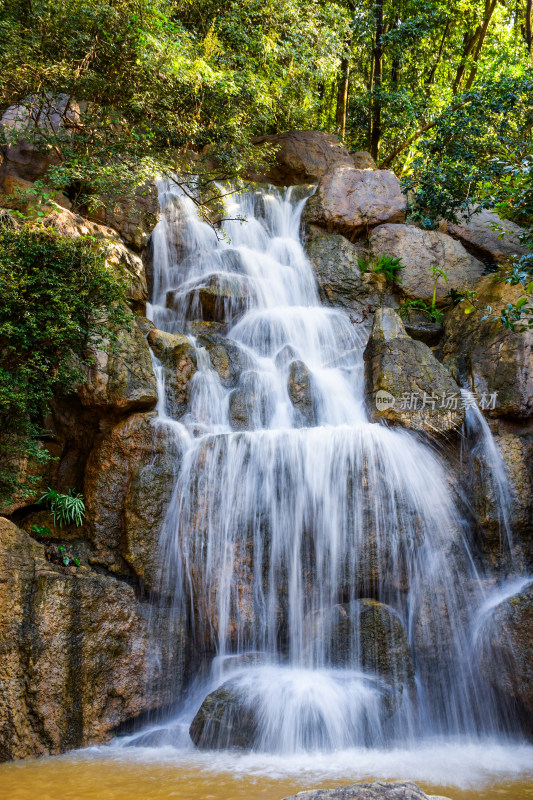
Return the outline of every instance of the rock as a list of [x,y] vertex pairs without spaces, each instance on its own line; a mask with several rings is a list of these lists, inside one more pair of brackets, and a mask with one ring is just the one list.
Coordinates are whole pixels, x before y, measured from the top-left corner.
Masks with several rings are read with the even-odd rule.
[[208,333],[206,334],[200,334],[197,339],[198,346],[205,347],[209,355],[212,366],[218,374],[222,385],[228,388],[231,388],[236,386],[243,371],[250,368],[251,364],[251,359],[238,344],[230,340],[217,335]]
[[93,364],[83,368],[87,380],[78,387],[78,396],[83,407],[99,411],[123,414],[141,410],[148,410],[154,408],[157,402],[157,386],[150,355],[150,351],[145,336],[132,319],[131,325],[117,333],[118,339],[115,350],[112,342],[106,350],[92,349]]
[[[6,208],[18,210],[29,216],[34,212],[41,211],[43,207],[40,202],[38,192],[34,184],[17,176],[7,173],[2,176],[0,171],[0,205]],[[54,192],[52,198],[55,204],[67,210],[71,208],[71,204],[67,197],[60,192]]]
[[405,268],[400,273],[401,284],[399,288],[406,297],[420,299],[430,304],[433,295],[435,279],[431,272],[431,268],[439,268],[447,274],[447,284],[441,276],[437,282],[437,303],[442,303],[452,289],[471,289],[484,272],[485,266],[465,250],[461,243],[446,234],[436,231],[428,231],[409,225],[385,224],[373,229],[369,236],[369,249],[375,261],[381,256],[400,258]]
[[110,571],[137,576],[148,588],[156,588],[160,566],[159,535],[174,485],[181,458],[181,444],[165,426],[157,424],[157,413],[135,414],[116,425],[95,447],[90,454],[85,471],[84,493],[86,498],[89,539],[93,547],[91,561],[106,566]]
[[304,209],[302,219],[305,224],[319,226],[329,231],[344,234],[353,240],[370,228],[386,223],[399,223],[405,220],[406,201],[397,178],[392,172],[384,170],[357,169],[349,167],[340,167],[329,172],[321,179],[316,192],[308,201]]
[[[157,689],[151,680],[150,659],[157,660],[162,655],[149,637],[145,608],[136,600],[132,587],[109,576],[97,574],[86,568],[73,568],[54,565],[45,560],[44,547],[7,520],[0,519],[0,707],[0,761],[62,752],[107,741],[118,726],[126,720],[174,699],[163,682]],[[182,669],[175,657],[173,663],[176,672]]]
[[376,311],[372,333],[364,353],[365,369],[365,384],[369,414],[372,421],[386,420],[391,423],[432,434],[444,434],[460,428],[464,419],[464,408],[461,403],[459,388],[446,369],[437,360],[430,349],[422,342],[413,340],[408,336],[398,315],[391,308],[381,308]]
[[197,369],[197,356],[196,351],[187,337],[180,334],[171,334],[154,329],[148,333],[148,341],[155,355],[162,363],[165,368],[165,387],[167,406],[167,410],[173,417],[178,418],[186,412],[190,398],[191,386],[191,381]]
[[233,748],[252,749],[257,731],[257,719],[253,708],[247,704],[233,686],[230,680],[206,697],[191,724],[189,731],[193,744],[202,749],[222,749]]
[[289,367],[289,375],[287,388],[290,399],[297,413],[298,419],[301,425],[305,427],[311,427],[317,424],[317,419],[316,410],[314,405],[312,385],[312,377],[308,368],[303,361],[297,360],[291,363]]
[[[503,480],[507,478],[509,490],[508,521],[512,536],[512,559],[526,570],[533,569],[533,508],[530,500],[533,495],[533,433],[523,432],[515,433],[503,431],[495,433],[494,442],[501,456],[505,473]],[[493,567],[502,567],[507,570],[511,567],[509,548],[502,516],[501,496],[495,483],[493,470],[484,450],[478,451],[474,445],[468,459],[463,459],[463,465],[468,471],[463,484],[468,487],[469,496],[481,533],[480,541],[481,549],[488,558]]]
[[416,319],[412,314],[409,320],[403,320],[406,333],[413,339],[418,340],[430,346],[435,346],[441,339],[444,333],[444,326],[440,323],[433,323],[425,320],[428,319]]
[[203,279],[191,288],[186,290],[174,290],[167,292],[166,306],[182,313],[190,320],[201,319],[206,321],[222,323],[227,326],[233,324],[248,310],[253,294],[251,283],[246,277],[226,274],[215,274]]
[[339,604],[318,613],[308,621],[309,630],[306,638],[324,643],[327,663],[337,667],[360,668],[384,678],[395,690],[414,686],[414,667],[407,634],[398,614],[389,606],[371,599],[362,599],[346,604]]
[[529,730],[533,732],[533,582],[523,590],[496,606],[485,623],[480,635],[482,646],[480,657],[480,669],[485,680],[500,691],[510,701],[519,704],[525,712],[526,720]]
[[254,430],[267,427],[274,412],[271,393],[265,376],[254,371],[244,372],[238,385],[230,394],[229,407],[229,421],[233,430]]
[[[514,255],[520,256],[530,252],[521,242],[520,237],[525,231],[515,223],[509,220],[503,220],[494,212],[484,208],[467,219],[463,218],[457,224],[446,222],[446,229],[449,234],[461,241],[464,246],[480,258],[501,264],[506,262]],[[497,226],[505,230],[505,234],[501,237],[501,230],[492,227]]]
[[126,296],[132,308],[139,313],[145,314],[146,303],[148,292],[143,263],[140,257],[127,248],[112,228],[101,225],[65,209],[52,208],[43,219],[43,224],[47,227],[52,227],[63,235],[75,238],[82,236],[89,236],[104,241],[108,248],[106,263],[120,275],[126,278],[128,285],[126,291]]
[[157,222],[159,211],[158,191],[154,182],[148,182],[136,188],[133,199],[114,199],[114,203],[107,202],[105,198],[103,204],[91,217],[97,221],[111,227],[118,232],[126,244],[137,253],[141,253],[147,245],[150,236]]
[[370,153],[365,151],[358,151],[350,153],[353,161],[353,166],[357,169],[376,169],[376,164]]
[[[321,301],[327,304],[359,312],[361,308],[370,305],[380,305],[387,290],[387,285],[384,276],[369,272],[362,274],[357,258],[365,260],[367,255],[365,246],[359,242],[353,243],[340,234],[323,234],[313,237],[307,246],[307,254],[313,266],[317,280]],[[391,298],[387,296],[386,300],[390,303]]]
[[303,791],[293,796],[284,799],[287,800],[449,800],[446,798],[426,795],[415,783],[408,781],[406,782],[388,782],[360,783],[333,789],[313,790]]
[[353,166],[353,159],[346,148],[341,144],[337,136],[319,131],[302,130],[262,136],[252,139],[253,144],[259,147],[268,143],[276,148],[274,165],[262,174],[253,173],[247,177],[253,181],[283,186],[315,183],[329,171],[340,166]]
[[0,516],[10,516],[17,510],[36,503],[49,486],[55,485],[58,471],[58,461],[62,449],[59,443],[54,441],[49,441],[45,443],[38,443],[39,450],[47,450],[51,456],[51,460],[41,461],[31,454],[20,454],[10,457],[2,454],[2,466],[6,469],[9,462],[9,467],[17,476],[20,482],[18,487],[5,505],[0,504]]
[[495,314],[510,303],[514,303],[523,293],[519,286],[512,286],[491,276],[485,276],[476,287],[478,294],[477,305],[481,310],[466,315],[464,304],[458,304],[447,316],[445,322],[445,336],[442,346],[443,361],[457,381],[462,385],[469,388],[480,397],[491,398],[486,411],[492,416],[507,416],[519,419],[529,418],[533,412],[533,331],[512,331],[504,328],[498,320],[482,320],[483,311],[489,304]]
[[35,99],[29,98],[11,106],[4,112],[0,124],[10,145],[2,148],[4,159],[0,172],[15,175],[27,181],[34,181],[45,176],[50,166],[60,164],[60,159],[55,150],[46,143],[46,138],[50,132],[56,133],[62,129],[67,133],[69,128],[79,123],[81,111],[80,105],[67,94],[57,95],[45,95]]

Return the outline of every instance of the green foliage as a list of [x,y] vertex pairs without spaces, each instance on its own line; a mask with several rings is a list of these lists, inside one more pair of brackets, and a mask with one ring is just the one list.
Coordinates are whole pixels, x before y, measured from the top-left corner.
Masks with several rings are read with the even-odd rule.
[[16,466],[26,457],[46,460],[47,452],[39,445],[43,432],[42,421],[52,397],[67,394],[83,377],[83,365],[89,363],[88,346],[106,347],[105,342],[114,340],[108,330],[129,324],[130,317],[124,305],[125,282],[106,262],[106,247],[89,237],[70,238],[42,226],[23,223],[16,226],[0,225],[0,290],[2,301],[0,308],[0,496],[5,499],[21,486],[21,469]]
[[37,535],[42,536],[53,536],[53,533],[48,526],[41,526],[34,524],[31,529],[31,532]]
[[400,317],[404,320],[409,320],[411,311],[422,313],[433,323],[441,323],[443,319],[443,312],[434,305],[430,305],[421,299],[417,299],[413,300],[405,300],[401,305],[399,311]]
[[358,265],[362,274],[370,271],[377,274],[381,274],[385,275],[387,281],[391,283],[396,282],[401,284],[401,279],[399,272],[406,267],[401,262],[401,258],[394,258],[386,255],[382,255],[373,263],[357,257]]
[[54,525],[58,524],[60,526],[74,524],[78,527],[82,526],[85,515],[85,504],[82,494],[70,488],[66,493],[59,493],[55,490],[48,488],[47,492],[38,500],[38,504],[45,504],[50,510],[54,521]]

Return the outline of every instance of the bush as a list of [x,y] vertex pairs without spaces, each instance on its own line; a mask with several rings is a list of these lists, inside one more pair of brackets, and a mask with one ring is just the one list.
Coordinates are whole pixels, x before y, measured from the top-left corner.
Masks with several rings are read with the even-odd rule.
[[68,394],[83,377],[82,366],[88,362],[87,349],[89,345],[101,345],[110,335],[108,329],[125,324],[130,316],[124,304],[125,282],[106,262],[107,248],[92,237],[71,238],[39,225],[13,222],[3,218],[0,222],[0,290],[2,301],[0,308],[0,498],[4,503],[21,485],[21,477],[12,466],[27,456],[45,459],[47,453],[38,446],[43,433],[42,421],[51,397]]

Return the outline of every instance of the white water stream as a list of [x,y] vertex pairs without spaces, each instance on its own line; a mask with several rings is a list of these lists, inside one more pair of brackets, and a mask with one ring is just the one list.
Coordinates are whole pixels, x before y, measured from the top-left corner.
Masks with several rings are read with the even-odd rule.
[[[369,423],[364,405],[362,356],[367,334],[343,312],[320,306],[313,271],[300,242],[300,219],[305,199],[293,200],[291,190],[237,194],[227,200],[227,216],[247,219],[225,223],[227,240],[221,241],[168,182],[160,184],[161,219],[154,233],[154,294],[149,316],[161,331],[188,334],[198,357],[187,412],[174,421],[167,398],[165,368],[156,361],[160,392],[159,419],[182,452],[176,487],[161,534],[162,572],[159,591],[188,628],[200,669],[175,717],[127,739],[124,743],[192,751],[188,728],[204,697],[224,683],[240,701],[225,711],[224,725],[204,728],[204,747],[232,745],[232,731],[242,724],[242,708],[254,710],[254,726],[247,755],[238,756],[240,763],[297,764],[357,764],[366,752],[367,768],[381,758],[380,778],[401,758],[423,764],[424,742],[437,742],[441,753],[477,752],[476,761],[490,740],[496,751],[517,736],[517,722],[477,671],[476,646],[479,614],[490,610],[490,591],[501,592],[490,575],[479,574],[467,523],[456,501],[452,476],[436,451],[409,432]],[[213,324],[206,339],[198,332],[202,309],[202,288],[215,285],[222,291],[213,316],[229,320],[224,329]],[[213,346],[223,347],[234,367],[222,382],[213,365]],[[228,285],[240,297],[239,304],[226,297]]]

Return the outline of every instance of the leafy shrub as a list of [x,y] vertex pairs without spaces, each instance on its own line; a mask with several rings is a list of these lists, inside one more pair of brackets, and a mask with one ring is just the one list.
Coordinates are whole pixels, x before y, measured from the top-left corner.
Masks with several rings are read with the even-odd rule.
[[13,218],[0,219],[0,400],[0,501],[6,501],[16,491],[29,491],[20,474],[20,464],[27,456],[41,460],[47,459],[47,452],[41,448],[39,440],[44,434],[43,421],[51,397],[68,394],[83,377],[83,365],[89,363],[87,352],[90,345],[104,346],[106,340],[114,341],[109,330],[128,324],[130,316],[124,304],[125,282],[106,261],[106,246],[91,237],[71,238],[45,227],[24,222],[13,224]]
[[364,274],[369,271],[378,274],[384,274],[388,282],[392,283],[394,282],[401,283],[399,272],[406,267],[401,262],[401,258],[393,258],[382,254],[373,265],[361,258],[357,259],[361,273]]

